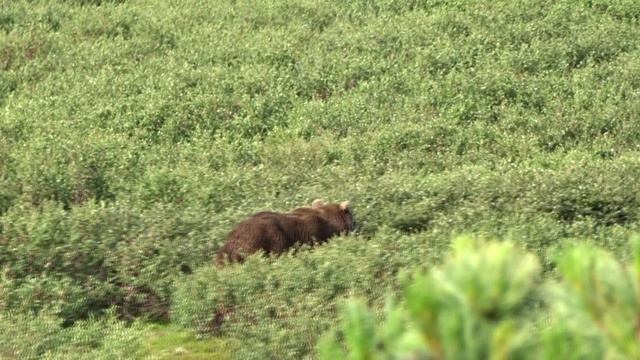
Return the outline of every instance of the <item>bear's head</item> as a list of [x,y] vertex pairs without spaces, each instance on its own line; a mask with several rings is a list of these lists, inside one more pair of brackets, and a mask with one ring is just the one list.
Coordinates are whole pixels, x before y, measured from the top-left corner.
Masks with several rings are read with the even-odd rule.
[[328,203],[321,199],[317,199],[312,202],[312,208],[316,210],[324,218],[338,228],[340,233],[349,233],[355,230],[356,223],[355,218],[349,201],[345,201],[338,203]]

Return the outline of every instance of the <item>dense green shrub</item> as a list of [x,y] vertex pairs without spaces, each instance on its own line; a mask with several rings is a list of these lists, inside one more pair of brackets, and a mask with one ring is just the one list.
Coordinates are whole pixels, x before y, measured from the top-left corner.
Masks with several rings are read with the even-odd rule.
[[[374,286],[376,279],[385,275],[392,264],[387,261],[382,248],[375,252],[367,253],[364,239],[345,239],[335,239],[335,246],[328,246],[319,257],[305,250],[295,256],[286,256],[274,262],[258,257],[253,257],[242,266],[233,266],[222,269],[207,267],[193,274],[192,278],[178,286],[175,296],[172,319],[182,325],[195,328],[205,334],[226,334],[241,341],[240,358],[297,358],[307,354],[318,333],[324,330],[333,320],[334,302],[349,290],[360,287],[362,293],[375,298],[382,289]],[[340,256],[344,251],[360,259],[356,267],[351,257]]]
[[639,302],[640,256],[640,238],[636,237],[632,242],[632,256],[628,264],[620,264],[609,252],[589,246],[576,246],[558,255],[558,270],[562,276],[561,283],[551,283],[548,289],[549,305],[552,316],[551,326],[543,340],[547,357],[558,356],[569,358],[634,358],[640,356],[640,342],[638,338],[638,322],[631,319],[637,319],[640,312]]
[[397,304],[387,301],[382,322],[359,300],[349,300],[343,310],[339,332],[329,331],[318,345],[320,359],[366,359],[409,358],[463,359],[507,358],[511,359],[540,358],[550,359],[559,358],[636,358],[639,350],[638,323],[629,320],[638,318],[638,281],[640,257],[640,238],[632,241],[634,257],[629,265],[621,265],[607,251],[582,244],[573,245],[559,253],[557,258],[559,279],[541,281],[539,265],[536,256],[519,251],[510,243],[482,243],[470,237],[455,240],[453,253],[443,265],[406,281],[403,300]]
[[[212,257],[211,245],[196,239],[210,236],[204,228],[206,219],[191,216],[167,222],[165,216],[173,210],[167,207],[145,211],[137,210],[128,204],[90,204],[66,210],[52,202],[47,202],[35,213],[26,208],[14,208],[5,215],[2,224],[6,241],[0,252],[0,260],[4,265],[3,286],[11,290],[0,302],[4,307],[36,311],[44,305],[53,303],[58,306],[64,319],[71,322],[92,313],[117,305],[119,314],[127,318],[145,314],[156,319],[166,319],[173,277]],[[200,256],[191,254],[199,248]]]
[[91,319],[77,323],[73,328],[61,329],[59,320],[55,314],[48,312],[43,312],[37,316],[0,312],[0,357],[4,359],[104,359],[129,358],[138,351],[142,332],[139,326],[128,327],[124,323],[117,320],[112,312],[99,319]]

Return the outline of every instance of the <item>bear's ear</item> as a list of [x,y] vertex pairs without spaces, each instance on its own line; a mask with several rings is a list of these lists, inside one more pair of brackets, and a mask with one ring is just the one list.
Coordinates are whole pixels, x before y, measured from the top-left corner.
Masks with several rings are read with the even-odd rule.
[[340,203],[340,209],[342,210],[346,210],[350,208],[350,202],[348,201],[344,201]]
[[321,199],[317,199],[313,201],[311,205],[312,205],[313,208],[317,208],[326,204],[327,203],[323,200]]

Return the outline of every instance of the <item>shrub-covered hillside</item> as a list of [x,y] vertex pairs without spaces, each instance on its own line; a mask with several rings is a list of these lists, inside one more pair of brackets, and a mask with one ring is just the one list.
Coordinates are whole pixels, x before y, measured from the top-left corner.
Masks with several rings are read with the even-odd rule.
[[[549,252],[570,238],[596,243],[622,259],[628,258],[627,237],[640,226],[640,3],[632,0],[554,1],[447,1],[425,0],[318,1],[74,0],[20,0],[0,2],[0,328],[30,331],[0,331],[0,358],[85,357],[153,356],[158,321],[181,353],[196,355],[196,350],[178,344],[191,332],[206,337],[193,347],[238,358],[313,358],[319,335],[337,323],[337,304],[348,295],[358,295],[380,310],[386,293],[400,291],[397,273],[440,263],[454,234],[467,233],[513,241],[540,257],[543,276],[553,275],[555,264]],[[360,227],[357,235],[333,239],[328,245],[271,260],[251,258],[246,265],[215,269],[211,260],[235,222],[259,210],[286,210],[319,199],[351,201]]]

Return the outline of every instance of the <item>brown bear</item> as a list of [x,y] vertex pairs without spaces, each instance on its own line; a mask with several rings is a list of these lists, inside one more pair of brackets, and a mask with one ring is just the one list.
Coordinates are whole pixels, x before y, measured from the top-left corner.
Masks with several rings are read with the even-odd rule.
[[332,236],[352,232],[355,226],[355,222],[349,201],[338,203],[327,203],[320,199],[313,201],[311,207],[301,207],[286,213],[266,212],[260,212],[239,223],[229,234],[226,243],[217,254],[217,263],[222,265],[226,261],[244,262],[245,256],[261,250],[265,253],[278,255],[286,251],[296,244],[306,244],[313,245],[324,242]]

